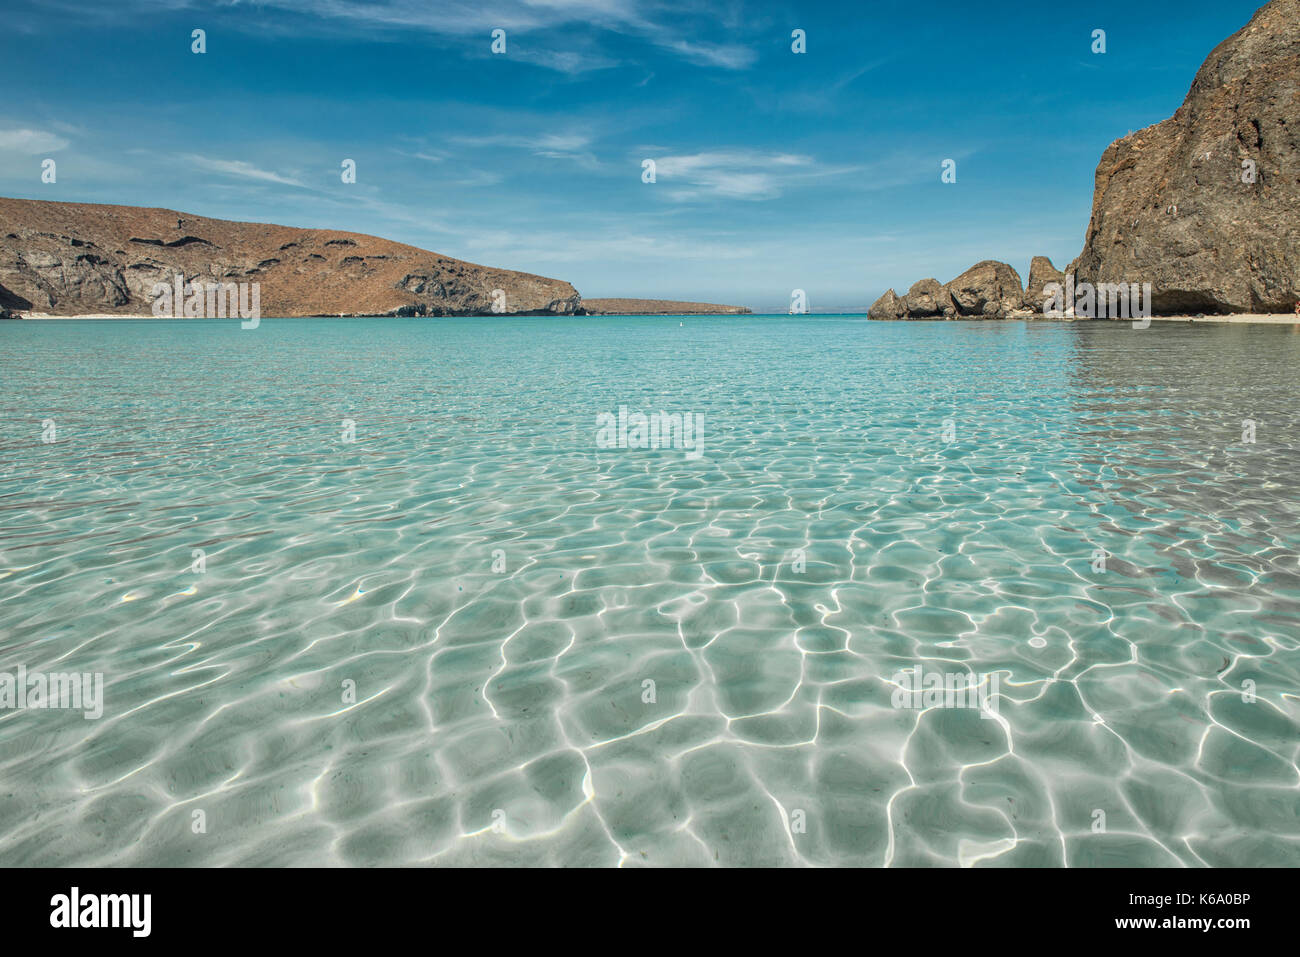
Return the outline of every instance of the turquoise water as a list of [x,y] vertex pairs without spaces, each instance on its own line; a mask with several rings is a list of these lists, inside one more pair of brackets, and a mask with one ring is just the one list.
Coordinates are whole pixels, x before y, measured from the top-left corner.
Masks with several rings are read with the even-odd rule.
[[[0,865],[456,864],[591,865],[1300,865],[1300,328],[1120,323],[872,323],[843,317],[634,319],[265,320],[256,331],[218,320],[0,323],[0,670],[103,673],[105,709],[97,721],[70,710],[0,709]],[[619,409],[703,416],[702,451],[597,447],[596,417]],[[991,708],[894,705],[901,671],[915,668],[999,682]]]

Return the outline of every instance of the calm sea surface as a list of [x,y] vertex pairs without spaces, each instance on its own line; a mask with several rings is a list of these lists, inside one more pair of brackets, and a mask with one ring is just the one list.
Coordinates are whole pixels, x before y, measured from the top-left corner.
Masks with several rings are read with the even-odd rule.
[[[0,865],[452,864],[597,865],[1300,865],[1300,328],[1122,323],[877,323],[834,317],[266,320],[254,331],[228,321],[0,322],[0,672],[102,674],[104,711],[0,707]],[[697,448],[601,448],[597,418],[621,410],[703,417]],[[918,667],[950,688],[913,701],[902,693]],[[983,709],[952,688],[968,677],[982,689]]]

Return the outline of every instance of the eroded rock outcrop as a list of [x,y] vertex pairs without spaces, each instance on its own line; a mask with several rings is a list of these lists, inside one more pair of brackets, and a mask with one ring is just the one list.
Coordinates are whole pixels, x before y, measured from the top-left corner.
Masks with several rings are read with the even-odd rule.
[[945,286],[932,278],[926,278],[918,281],[910,288],[904,300],[904,311],[907,316],[916,318],[951,317],[956,314],[956,308]]
[[985,259],[946,284],[946,288],[961,316],[991,318],[1006,318],[1024,306],[1024,288],[1018,272],[1008,264]]
[[905,317],[905,303],[891,288],[874,303],[868,311],[868,318],[875,320],[891,320]]
[[914,284],[905,296],[900,299],[891,288],[871,306],[867,314],[870,319],[955,318],[998,319],[1025,315],[1025,294],[1018,272],[1008,264],[990,260],[976,264],[948,283],[942,284],[933,279],[923,279]]
[[1260,9],[1244,28],[1218,46],[1201,67],[1181,108],[1169,119],[1116,141],[1105,152],[1096,173],[1092,215],[1083,252],[1069,269],[1081,283],[1151,282],[1154,312],[1168,314],[1207,312],[1291,312],[1300,298],[1300,0],[1273,0]]
[[1066,274],[1055,268],[1049,257],[1035,256],[1031,261],[1027,288],[1025,294],[1025,307],[1035,313],[1041,313],[1048,296],[1045,290],[1048,285],[1054,283],[1064,283]]
[[481,266],[369,235],[210,219],[163,209],[0,198],[0,307],[18,311],[68,316],[92,314],[149,315],[154,284],[172,282],[178,273],[188,281],[259,283],[263,316],[360,315],[490,315],[499,301],[507,314],[576,314],[581,298],[570,283],[525,273]]

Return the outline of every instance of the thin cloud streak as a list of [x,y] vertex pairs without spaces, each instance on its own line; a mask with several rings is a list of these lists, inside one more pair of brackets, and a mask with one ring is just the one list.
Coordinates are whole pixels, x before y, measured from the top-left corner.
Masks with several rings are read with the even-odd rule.
[[34,155],[42,153],[55,152],[65,149],[70,145],[67,139],[44,131],[24,128],[18,129],[0,130],[0,150]]
[[258,168],[242,160],[223,160],[191,154],[181,158],[199,168],[225,175],[309,189],[306,184],[296,179]]
[[[301,35],[305,24],[314,23],[321,31],[352,36],[367,31],[373,39],[392,39],[416,30],[443,36],[483,38],[478,56],[487,55],[491,30],[506,30],[508,55],[540,67],[571,76],[614,67],[619,63],[595,50],[573,51],[573,36],[565,36],[562,49],[543,49],[534,44],[516,48],[510,36],[592,29],[638,37],[693,64],[727,70],[746,70],[757,61],[757,52],[738,42],[717,43],[704,39],[683,40],[682,33],[699,34],[706,24],[729,33],[734,29],[709,8],[685,10],[675,4],[642,0],[369,0],[262,0],[253,6],[236,2],[216,8],[196,0],[129,0],[111,7],[82,0],[52,0],[70,16],[106,21],[194,10],[214,15],[235,14],[230,25],[249,32]],[[685,28],[684,16],[688,13],[701,28]]]

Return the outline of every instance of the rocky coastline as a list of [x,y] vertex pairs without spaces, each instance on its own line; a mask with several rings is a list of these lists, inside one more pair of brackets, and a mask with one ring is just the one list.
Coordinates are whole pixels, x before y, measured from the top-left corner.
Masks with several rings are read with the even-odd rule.
[[[1026,288],[1012,266],[987,259],[946,284],[923,278],[900,297],[890,288],[867,312],[870,319],[1075,318],[1094,313],[1066,302],[1065,316],[1043,311],[1051,284],[1070,282],[1072,290],[1150,285],[1147,305],[1154,316],[1225,315],[1295,315],[1300,297],[1300,45],[1300,0],[1269,0],[1242,29],[1217,46],[1200,69],[1181,108],[1167,120],[1117,140],[1104,152],[1096,173],[1092,212],[1082,253],[1061,273],[1045,257],[1034,257]],[[1130,318],[1106,314],[1096,318]]]

